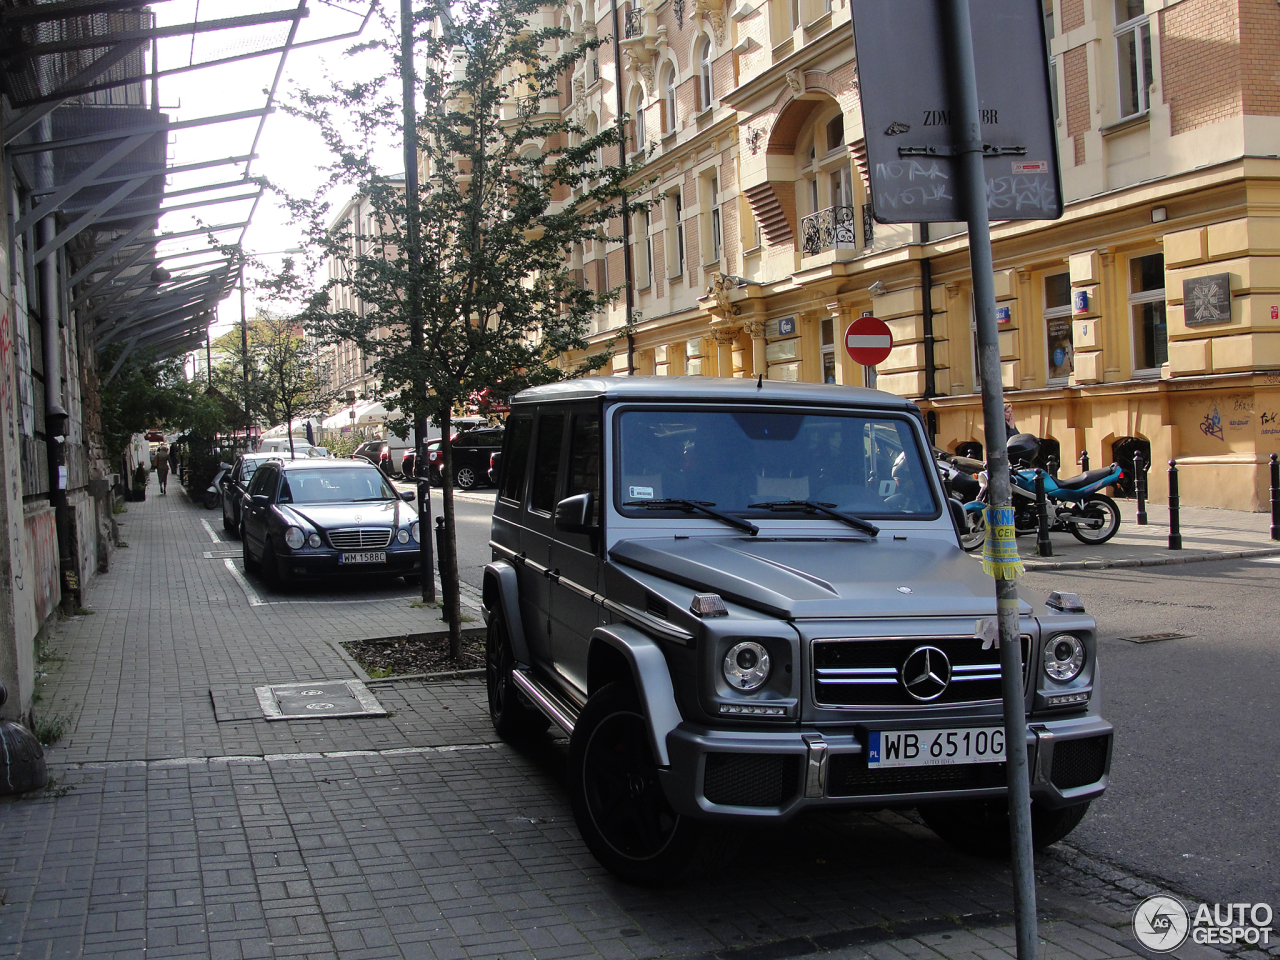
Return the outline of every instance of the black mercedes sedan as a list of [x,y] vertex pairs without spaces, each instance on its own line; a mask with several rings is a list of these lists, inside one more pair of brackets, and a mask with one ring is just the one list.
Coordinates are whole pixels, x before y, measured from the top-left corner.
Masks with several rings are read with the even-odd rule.
[[402,577],[414,584],[421,577],[418,516],[414,505],[402,498],[414,496],[411,491],[399,496],[383,474],[371,464],[350,460],[269,460],[257,466],[245,498],[240,531],[245,571],[260,571],[267,582],[273,584],[299,579],[366,574]]

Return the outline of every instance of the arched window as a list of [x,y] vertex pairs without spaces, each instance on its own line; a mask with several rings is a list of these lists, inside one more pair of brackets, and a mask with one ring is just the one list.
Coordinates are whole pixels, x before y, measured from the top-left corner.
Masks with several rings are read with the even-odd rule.
[[710,38],[704,36],[699,45],[699,77],[700,107],[703,111],[712,107],[713,89],[711,51],[711,43]]
[[677,108],[675,71],[673,67],[668,66],[664,74],[664,117],[665,133],[673,133],[677,127]]
[[645,108],[643,95],[638,88],[633,92],[631,112],[633,117],[633,125],[635,144],[635,150],[642,151],[647,148],[647,139],[645,125]]

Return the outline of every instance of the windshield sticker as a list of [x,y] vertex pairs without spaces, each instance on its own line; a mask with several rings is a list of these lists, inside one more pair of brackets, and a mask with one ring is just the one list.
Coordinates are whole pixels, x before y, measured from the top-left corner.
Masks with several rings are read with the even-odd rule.
[[654,495],[652,486],[629,486],[629,499],[653,499]]

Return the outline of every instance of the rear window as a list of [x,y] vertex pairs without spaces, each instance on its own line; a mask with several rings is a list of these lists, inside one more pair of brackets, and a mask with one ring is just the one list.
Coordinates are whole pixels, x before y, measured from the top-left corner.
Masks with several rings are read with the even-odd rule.
[[505,499],[517,501],[522,499],[533,424],[532,416],[517,416],[510,421],[507,432],[507,440],[501,464],[501,496]]

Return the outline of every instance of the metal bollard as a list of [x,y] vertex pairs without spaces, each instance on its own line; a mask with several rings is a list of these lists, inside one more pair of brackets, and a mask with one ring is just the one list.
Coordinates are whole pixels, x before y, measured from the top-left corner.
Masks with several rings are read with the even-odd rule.
[[1280,540],[1280,457],[1273,452],[1270,456],[1271,521],[1270,536],[1272,541]]
[[436,518],[435,540],[436,538],[436,559],[438,568],[443,582],[444,578],[443,560],[445,553],[445,536],[446,534],[443,515]]
[[1182,539],[1180,533],[1178,477],[1176,461],[1172,459],[1168,461],[1169,465],[1168,473],[1169,479],[1169,521],[1170,529],[1167,547],[1171,550],[1182,550]]
[[1053,549],[1049,534],[1049,523],[1044,478],[1045,474],[1042,469],[1037,468],[1035,472],[1035,491],[1038,523],[1037,540],[1038,554],[1042,557],[1053,557]]
[[1141,525],[1148,525],[1148,517],[1146,508],[1147,486],[1146,473],[1150,466],[1144,460],[1139,451],[1134,454],[1135,491],[1137,502],[1136,524]]
[[1088,472],[1090,468],[1089,456],[1087,450],[1083,450],[1077,463],[1081,466],[1082,472]]

